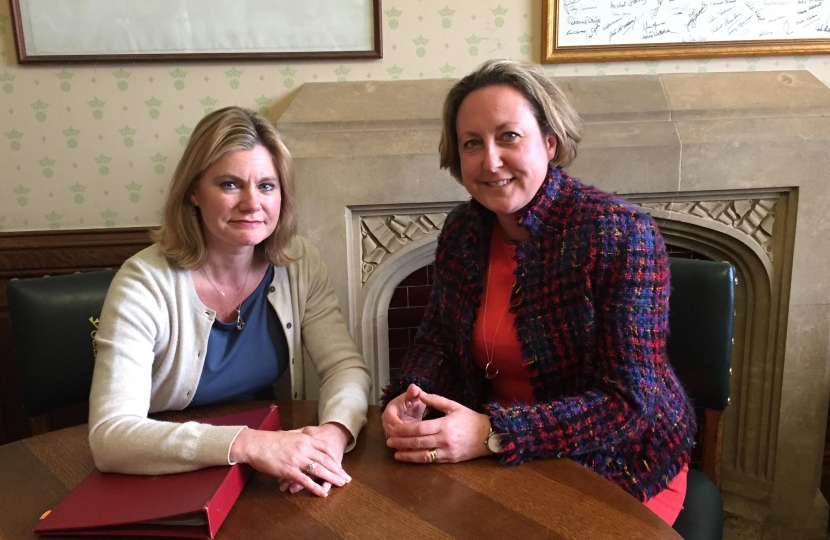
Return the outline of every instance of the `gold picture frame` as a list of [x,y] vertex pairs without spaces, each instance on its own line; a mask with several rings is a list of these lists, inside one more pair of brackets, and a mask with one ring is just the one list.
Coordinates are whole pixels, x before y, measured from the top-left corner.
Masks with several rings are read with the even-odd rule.
[[[606,62],[617,61],[825,54],[830,52],[830,2],[823,0],[543,0],[543,18],[542,63]],[[631,36],[622,40],[623,34]]]
[[229,0],[200,0],[196,2],[161,0],[142,0],[138,2],[103,0],[10,0],[13,27],[18,60],[21,64],[188,61],[382,59],[381,0],[303,0],[250,0],[240,3]]

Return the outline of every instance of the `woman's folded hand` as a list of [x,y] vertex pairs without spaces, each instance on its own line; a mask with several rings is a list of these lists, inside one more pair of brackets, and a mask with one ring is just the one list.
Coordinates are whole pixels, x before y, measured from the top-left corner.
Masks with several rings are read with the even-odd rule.
[[[332,450],[338,458],[336,462],[341,463],[345,449],[352,437],[350,432],[342,424],[331,422],[318,426],[307,426],[299,430],[303,433],[310,436],[327,442]],[[293,494],[303,490],[303,485],[286,480],[282,480],[280,484],[280,491],[284,492],[287,490]],[[328,491],[330,484],[326,483],[323,485]]]
[[420,422],[424,416],[427,406],[419,397],[423,392],[416,384],[410,384],[406,392],[391,400],[382,414],[382,425],[387,438],[390,436],[390,430],[394,427],[406,423]]
[[[231,461],[248,463],[257,470],[278,478],[289,485],[296,484],[320,497],[326,497],[331,485],[341,486],[352,480],[341,466],[342,448],[323,439],[310,436],[301,430],[283,431],[262,431],[244,428],[239,434],[231,447],[230,456]],[[315,480],[322,481],[319,485]]]
[[[484,442],[490,430],[490,421],[488,416],[476,412],[456,402],[434,394],[428,394],[412,384],[406,393],[391,402],[383,416],[384,430],[387,437],[387,446],[396,449],[395,458],[402,461],[429,463],[434,462],[461,462],[490,454]],[[419,407],[422,415],[425,407],[430,407],[445,413],[444,417],[424,421],[411,419],[404,422],[399,414],[392,413],[387,424],[387,414],[393,403],[403,396],[409,396],[413,386],[417,391],[417,407],[411,406],[405,410],[417,411]]]

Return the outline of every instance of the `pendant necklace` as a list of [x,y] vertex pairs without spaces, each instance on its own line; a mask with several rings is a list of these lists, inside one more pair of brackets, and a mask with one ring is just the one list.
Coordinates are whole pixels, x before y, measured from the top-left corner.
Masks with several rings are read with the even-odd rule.
[[[253,264],[253,258],[247,274],[243,286],[240,291],[237,298],[237,307],[235,310],[237,313],[236,328],[240,331],[244,328],[246,323],[241,317],[241,310],[242,302],[240,302],[241,298],[245,291],[248,279],[250,275]],[[224,292],[217,287],[203,265],[201,269],[203,273],[213,287],[223,298],[227,298]]]
[[487,361],[484,371],[485,379],[492,380],[498,375],[499,371],[498,369],[491,373],[489,369],[493,362],[494,358],[496,343],[497,333],[504,316],[510,303],[510,297],[506,302],[494,331],[492,347],[488,347],[486,332],[486,318],[489,295],[491,271],[492,267],[492,261],[488,259],[487,284],[487,288],[485,291],[485,298],[484,311],[482,315],[483,320],[482,323],[483,325],[482,332],[484,339],[485,350]]

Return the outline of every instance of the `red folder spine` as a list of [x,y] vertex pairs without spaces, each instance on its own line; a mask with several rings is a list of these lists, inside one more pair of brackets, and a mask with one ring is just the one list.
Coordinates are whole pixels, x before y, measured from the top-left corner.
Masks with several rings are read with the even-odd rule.
[[[205,510],[207,520],[209,538],[213,539],[245,486],[253,474],[254,470],[249,464],[236,464],[231,467],[229,472],[214,496],[206,503]],[[256,429],[267,431],[276,431],[280,429],[280,423],[276,405],[271,405],[268,415]]]
[[205,507],[209,538],[213,539],[220,526],[225,519],[253,473],[253,468],[246,464],[237,464],[232,467],[228,475],[214,496]]

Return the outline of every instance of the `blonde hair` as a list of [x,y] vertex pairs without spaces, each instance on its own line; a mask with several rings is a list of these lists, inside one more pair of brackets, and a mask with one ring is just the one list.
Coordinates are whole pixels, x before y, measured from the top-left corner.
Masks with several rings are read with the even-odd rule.
[[205,260],[206,248],[199,212],[189,199],[194,186],[206,169],[227,153],[240,150],[250,150],[259,144],[267,149],[273,160],[281,192],[281,204],[279,221],[273,233],[255,247],[255,255],[277,266],[284,266],[294,260],[286,252],[296,234],[297,224],[295,212],[293,161],[276,128],[264,117],[250,110],[238,107],[228,107],[213,112],[204,117],[195,128],[171,181],[164,209],[163,223],[160,229],[152,233],[152,239],[160,245],[160,249],[174,265],[191,270],[199,268]]
[[578,144],[582,136],[582,127],[580,118],[562,91],[545,74],[539,66],[531,63],[500,59],[493,59],[483,63],[474,71],[463,78],[451,88],[445,100],[443,110],[443,127],[439,145],[440,167],[448,170],[457,181],[462,182],[457,130],[456,126],[457,116],[461,104],[468,95],[476,90],[499,85],[510,87],[520,91],[528,102],[544,136],[554,135],[558,144],[555,154],[548,167],[567,167],[576,157]]

